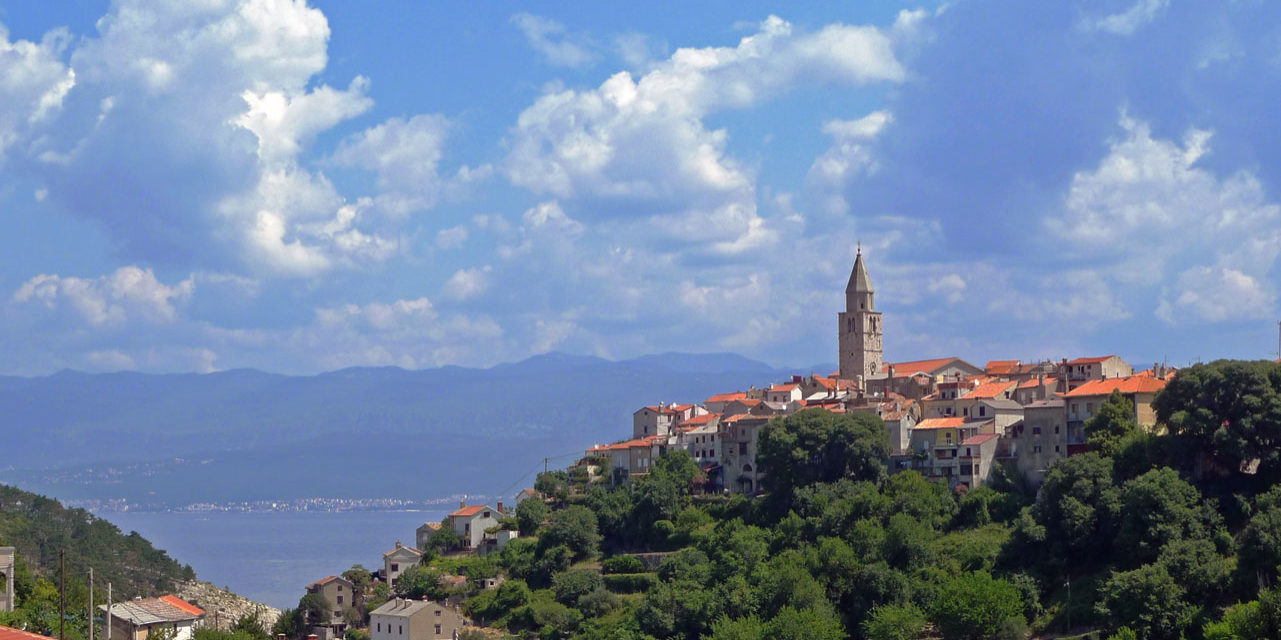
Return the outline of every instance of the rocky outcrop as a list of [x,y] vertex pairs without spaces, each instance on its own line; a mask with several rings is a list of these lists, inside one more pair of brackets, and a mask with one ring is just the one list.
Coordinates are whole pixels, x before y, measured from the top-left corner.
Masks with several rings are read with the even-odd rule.
[[256,613],[266,630],[270,631],[281,612],[270,606],[252,601],[244,597],[217,587],[211,583],[198,581],[179,582],[177,596],[199,607],[206,611],[205,624],[223,629],[227,629],[243,615]]

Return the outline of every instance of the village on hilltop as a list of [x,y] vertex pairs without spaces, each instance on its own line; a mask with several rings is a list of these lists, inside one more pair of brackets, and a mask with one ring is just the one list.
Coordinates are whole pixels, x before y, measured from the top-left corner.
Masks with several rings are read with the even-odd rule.
[[990,480],[996,461],[1010,461],[1032,483],[1038,485],[1048,467],[1057,459],[1086,451],[1083,425],[1115,390],[1132,403],[1138,425],[1152,429],[1156,422],[1151,403],[1174,371],[1158,364],[1139,372],[1115,355],[1026,363],[1015,360],[993,360],[980,367],[954,356],[887,364],[883,358],[883,315],[875,309],[875,291],[860,248],[846,288],[846,309],[838,315],[839,370],[828,376],[800,376],[765,387],[713,395],[699,404],[664,404],[642,407],[633,414],[632,439],[586,449],[586,461],[604,462],[611,484],[648,471],[654,460],[669,451],[686,450],[705,471],[707,491],[753,495],[762,489],[762,474],[756,461],[758,435],[771,419],[811,408],[838,413],[867,412],[883,419],[892,447],[891,472],[912,469],[952,487],[974,488]]

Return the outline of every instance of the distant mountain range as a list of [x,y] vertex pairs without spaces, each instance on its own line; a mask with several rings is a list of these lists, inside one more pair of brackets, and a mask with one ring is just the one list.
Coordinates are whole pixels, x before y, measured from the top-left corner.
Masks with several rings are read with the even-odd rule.
[[38,378],[0,377],[0,480],[65,499],[107,499],[184,504],[193,502],[322,497],[397,497],[419,499],[463,493],[496,495],[523,481],[550,456],[563,468],[572,452],[630,436],[631,413],[642,405],[663,402],[700,402],[709,395],[836,369],[826,364],[806,369],[781,369],[733,354],[656,354],[619,362],[555,352],[485,369],[452,366],[413,371],[390,367],[346,369],[312,376],[289,376],[242,369],[206,374],[85,373],[66,371]]

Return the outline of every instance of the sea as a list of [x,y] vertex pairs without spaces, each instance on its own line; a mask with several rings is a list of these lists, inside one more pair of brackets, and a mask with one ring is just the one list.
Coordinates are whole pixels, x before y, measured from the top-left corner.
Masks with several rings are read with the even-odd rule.
[[412,547],[417,527],[426,522],[443,520],[448,510],[424,511],[183,512],[104,512],[97,515],[117,525],[125,534],[134,530],[181,563],[191,565],[199,579],[276,608],[296,607],[309,583],[342,572],[358,563],[373,571],[382,567],[382,553],[395,547],[397,540]]

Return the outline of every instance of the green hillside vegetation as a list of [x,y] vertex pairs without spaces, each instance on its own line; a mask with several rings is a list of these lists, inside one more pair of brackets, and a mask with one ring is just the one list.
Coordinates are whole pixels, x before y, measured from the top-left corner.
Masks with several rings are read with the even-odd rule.
[[116,526],[81,509],[67,509],[55,500],[0,484],[0,546],[14,546],[17,556],[14,586],[19,607],[12,613],[0,613],[0,624],[17,627],[44,634],[56,633],[59,627],[58,610],[59,552],[65,552],[66,576],[66,630],[68,638],[87,638],[88,587],[87,578],[89,567],[94,568],[97,604],[105,603],[105,584],[112,583],[114,600],[170,593],[178,581],[195,579],[190,566],[183,566],[135,532],[124,534]]
[[[1281,364],[1223,361],[1183,369],[1158,397],[1155,410],[1170,432],[1152,436],[1132,425],[1133,410],[1119,394],[1086,428],[1092,451],[1056,462],[1036,491],[1003,467],[993,484],[958,494],[911,471],[887,475],[888,444],[882,422],[874,416],[806,410],[770,423],[760,435],[758,465],[766,473],[765,498],[696,496],[701,472],[686,453],[673,453],[655,462],[652,472],[614,490],[579,484],[563,472],[550,474],[539,483],[555,490],[547,510],[523,506],[516,520],[537,535],[518,539],[490,557],[461,561],[429,554],[421,571],[401,584],[419,596],[444,597],[437,575],[499,572],[508,579],[497,589],[482,591],[473,583],[461,592],[468,614],[515,637],[586,640],[812,640],[1011,639],[1068,634],[1091,638],[1250,640],[1281,637],[1281,485]],[[632,554],[646,551],[671,552],[650,571]]]

